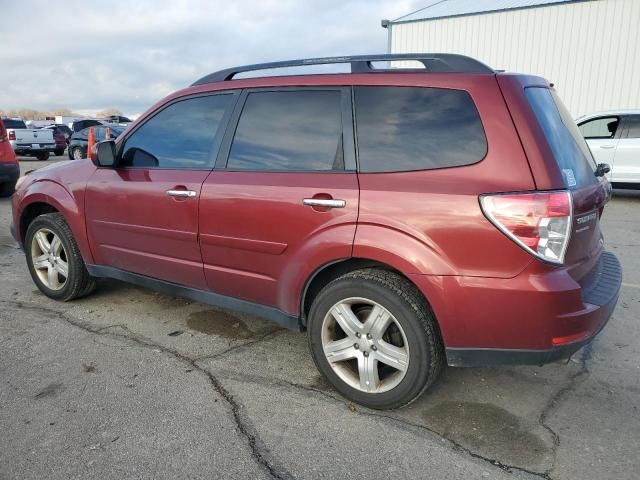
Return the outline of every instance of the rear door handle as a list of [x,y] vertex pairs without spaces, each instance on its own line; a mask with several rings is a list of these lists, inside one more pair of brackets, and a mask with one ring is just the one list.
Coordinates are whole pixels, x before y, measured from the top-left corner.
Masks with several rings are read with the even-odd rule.
[[328,199],[308,198],[304,198],[303,201],[303,205],[309,206],[313,206],[329,208],[344,208],[346,205],[346,201],[339,199]]
[[195,191],[187,190],[167,190],[166,193],[169,196],[173,197],[177,197],[192,198],[197,196],[197,194]]
[[600,148],[603,149],[610,149],[614,148],[614,145],[601,145]]

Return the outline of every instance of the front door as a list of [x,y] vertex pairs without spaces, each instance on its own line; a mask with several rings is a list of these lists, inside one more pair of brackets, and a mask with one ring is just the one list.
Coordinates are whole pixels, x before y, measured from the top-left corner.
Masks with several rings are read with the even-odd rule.
[[203,182],[212,169],[218,149],[220,133],[237,95],[232,93],[191,97],[173,102],[162,108],[133,131],[119,146],[118,168],[99,168],[87,184],[85,206],[88,234],[96,263],[167,281],[202,289],[206,288],[198,239],[198,204]]
[[604,116],[588,120],[579,124],[579,128],[587,143],[592,153],[597,164],[605,163],[610,165],[612,175],[615,168],[615,160],[616,148],[619,142],[620,122],[620,118],[616,116]]
[[279,308],[292,314],[295,292],[289,288],[292,278],[323,262],[323,258],[350,258],[358,213],[358,184],[355,165],[349,88],[328,88],[314,89],[287,88],[245,91],[241,97],[218,160],[217,169],[208,177],[203,186],[200,211],[200,238],[206,279],[210,289],[221,294]]

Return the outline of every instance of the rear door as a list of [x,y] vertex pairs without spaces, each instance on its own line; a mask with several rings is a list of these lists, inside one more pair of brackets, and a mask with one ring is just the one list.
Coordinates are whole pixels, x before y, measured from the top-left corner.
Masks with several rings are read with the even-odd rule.
[[621,135],[617,146],[615,160],[615,167],[612,173],[611,181],[623,183],[640,183],[640,115],[630,115],[624,117]]
[[277,290],[296,276],[322,262],[322,255],[333,259],[350,257],[358,212],[358,184],[355,168],[350,88],[297,88],[251,89],[243,93],[224,141],[217,167],[203,184],[200,208],[200,239],[206,279],[209,288],[217,293],[287,310],[287,305],[294,292]]
[[600,216],[610,194],[610,184],[605,178],[596,176],[596,162],[579,129],[554,90],[543,87],[526,87],[525,92],[537,118],[563,179],[564,187],[570,191],[572,195],[574,217],[571,235],[564,262],[569,266],[573,276],[579,281],[586,279],[598,260],[603,249],[603,238],[600,227]]
[[611,170],[612,176],[616,170],[615,163],[616,150],[620,138],[621,126],[621,118],[618,116],[601,116],[579,123],[579,129],[582,135],[585,139],[597,164],[602,163],[610,164]]
[[201,95],[175,101],[156,113],[127,136],[119,148],[119,168],[99,168],[87,184],[85,206],[88,234],[97,263],[171,282],[202,289],[206,288],[198,239],[198,202],[203,182],[213,168],[224,125],[237,97],[234,93],[212,95]]

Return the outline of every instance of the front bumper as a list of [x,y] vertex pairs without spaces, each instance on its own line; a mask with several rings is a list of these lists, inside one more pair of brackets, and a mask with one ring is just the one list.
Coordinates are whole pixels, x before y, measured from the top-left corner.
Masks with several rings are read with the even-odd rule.
[[[619,262],[613,253],[603,252],[588,283],[581,286],[563,269],[537,272],[535,266],[512,279],[474,278],[449,277],[441,279],[440,285],[443,296],[431,302],[442,331],[448,364],[452,366],[480,366],[525,364],[538,365],[568,358],[579,349],[593,340],[604,327],[611,316],[616,305],[622,280],[622,270]],[[426,294],[427,290],[418,285]]]

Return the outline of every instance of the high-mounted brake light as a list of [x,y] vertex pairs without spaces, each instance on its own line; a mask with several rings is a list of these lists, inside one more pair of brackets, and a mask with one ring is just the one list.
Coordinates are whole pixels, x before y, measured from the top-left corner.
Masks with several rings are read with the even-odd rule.
[[479,198],[483,212],[494,225],[519,245],[533,255],[546,261],[559,264],[563,263],[570,236],[572,221],[572,203],[570,191],[547,192],[483,195]]

